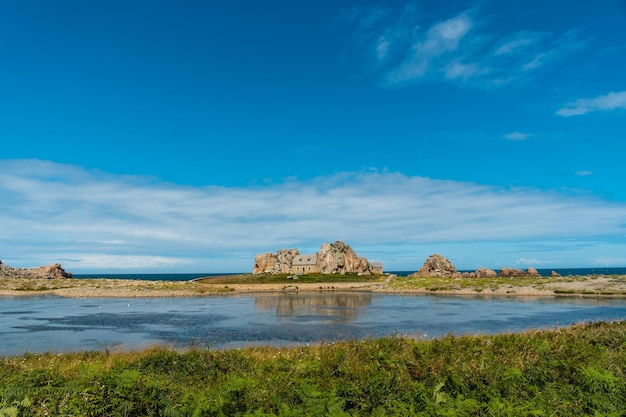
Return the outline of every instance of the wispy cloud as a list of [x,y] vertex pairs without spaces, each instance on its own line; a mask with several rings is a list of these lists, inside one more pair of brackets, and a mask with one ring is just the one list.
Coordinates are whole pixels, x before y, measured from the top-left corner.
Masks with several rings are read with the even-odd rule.
[[543,43],[543,38],[547,35],[538,32],[520,31],[499,40],[496,44],[496,48],[493,55],[508,55],[524,53],[530,49],[532,50]]
[[559,34],[546,32],[520,31],[509,33],[495,33],[491,31],[488,19],[481,19],[479,8],[464,11],[440,21],[424,21],[415,8],[407,7],[398,9],[377,7],[373,9],[352,9],[350,22],[355,26],[357,43],[370,57],[370,65],[384,86],[404,86],[417,82],[449,82],[481,88],[494,88],[521,79],[528,79],[536,71],[548,64],[586,46],[588,41],[582,38],[576,29]]
[[503,138],[510,140],[517,141],[521,141],[525,140],[530,137],[534,135],[517,131],[515,132],[508,133],[504,135],[503,134]]
[[407,55],[402,63],[396,68],[390,71],[386,77],[388,82],[392,84],[402,83],[425,76],[437,59],[441,57],[457,50],[462,39],[470,30],[472,26],[472,21],[467,14],[461,14],[450,19],[436,24],[429,28],[423,36],[416,39],[409,51],[404,51]]
[[596,264],[607,267],[621,267],[626,264],[626,257],[600,257],[595,260]]
[[626,91],[622,91],[620,92],[611,92],[605,95],[592,98],[582,98],[566,104],[556,112],[556,114],[565,117],[576,116],[598,111],[610,111],[618,109],[626,109]]
[[542,265],[550,264],[554,262],[550,260],[543,260],[535,258],[528,259],[524,258],[521,258],[517,260],[516,259],[515,264],[519,266],[530,267],[534,266],[535,267]]
[[576,171],[575,174],[577,176],[589,176],[593,175],[593,172],[588,170],[578,170],[580,171]]
[[[0,253],[4,260],[26,266],[62,260],[70,270],[102,269],[160,269],[220,271],[250,270],[255,254],[287,247],[316,251],[321,243],[343,238],[357,250],[380,259],[375,248],[384,246],[389,250],[400,246],[405,253],[419,247],[439,248],[464,242],[495,242],[536,241],[547,239],[594,239],[600,236],[624,236],[626,232],[626,205],[592,198],[529,189],[492,187],[470,183],[414,177],[388,172],[345,173],[302,181],[292,180],[284,183],[242,188],[184,186],[141,177],[116,176],[73,166],[30,160],[0,161]],[[492,247],[481,255],[491,257]]]

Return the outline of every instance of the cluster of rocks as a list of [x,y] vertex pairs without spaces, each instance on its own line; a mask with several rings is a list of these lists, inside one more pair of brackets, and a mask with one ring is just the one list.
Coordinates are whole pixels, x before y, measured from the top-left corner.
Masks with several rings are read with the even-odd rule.
[[51,265],[43,266],[35,268],[16,268],[7,266],[0,261],[0,278],[24,278],[47,279],[56,279],[71,278],[72,274],[65,271],[60,264],[56,263]]
[[276,274],[291,273],[292,269],[293,259],[300,254],[299,249],[283,249],[277,251],[276,254],[270,253],[266,253],[260,254],[255,257],[255,264],[253,270],[253,274],[267,273],[268,274]]
[[[446,258],[439,254],[434,254],[429,256],[420,270],[414,273],[409,275],[409,277],[439,277],[462,278],[481,278],[504,277],[510,278],[517,277],[541,277],[536,269],[531,267],[526,270],[511,268],[502,268],[498,273],[492,269],[484,268],[480,268],[471,272],[458,272],[453,264]],[[552,276],[558,276],[560,275],[552,270]]]
[[[341,241],[337,241],[334,243],[326,243],[322,244],[319,252],[311,256],[312,262],[312,267],[311,272],[315,272],[325,274],[338,274],[355,273],[363,275],[369,275],[372,273],[371,266],[367,259],[363,257],[359,257],[349,245]],[[283,249],[273,253],[264,253],[256,256],[253,270],[253,274],[275,274],[294,273],[294,260],[301,255],[298,249]]]

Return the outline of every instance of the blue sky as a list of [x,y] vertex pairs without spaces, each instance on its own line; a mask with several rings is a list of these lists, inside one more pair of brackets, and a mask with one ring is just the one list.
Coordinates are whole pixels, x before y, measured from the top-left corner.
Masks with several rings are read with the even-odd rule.
[[626,144],[626,1],[364,1],[107,1],[5,1],[0,4],[0,260],[12,266],[35,266],[59,261],[71,272],[250,272],[255,254],[296,247],[312,253],[323,243],[344,239],[361,255],[384,263],[386,270],[417,270],[430,253],[441,253],[462,269],[534,266],[538,268],[626,266],[626,193],[624,168]]

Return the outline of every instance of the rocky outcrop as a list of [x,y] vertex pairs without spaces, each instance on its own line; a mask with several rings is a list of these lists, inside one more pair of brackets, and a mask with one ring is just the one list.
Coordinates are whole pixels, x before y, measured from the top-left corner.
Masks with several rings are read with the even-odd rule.
[[337,241],[334,243],[326,243],[322,245],[317,258],[317,269],[319,273],[328,274],[335,274],[356,273],[364,275],[371,275],[370,265],[366,258],[359,257],[350,246],[341,241]]
[[491,269],[479,267],[476,271],[459,273],[451,262],[440,254],[434,254],[429,256],[420,270],[407,276],[412,277],[431,277],[454,278],[484,278],[505,277],[509,278],[514,277],[539,277],[541,276],[536,269],[531,267],[526,270],[511,268],[502,268],[499,273]]
[[560,276],[562,275],[557,272],[553,270],[550,275],[552,277],[562,277]]
[[526,275],[525,271],[520,269],[510,268],[502,268],[499,273],[498,276],[500,277],[504,277],[508,278],[513,277],[521,277]]
[[409,277],[461,277],[461,274],[457,272],[455,266],[446,258],[439,254],[434,254],[429,256],[419,271],[409,275]]
[[253,274],[258,274],[263,273],[274,274],[291,273],[292,269],[293,260],[299,253],[299,249],[285,249],[281,250],[278,250],[276,254],[270,253],[266,253],[260,254],[255,257],[255,264],[253,270]]
[[540,277],[540,275],[535,268],[529,268],[526,271],[521,269],[509,268],[502,268],[497,276],[502,277],[510,278],[515,277]]
[[492,278],[497,277],[497,273],[493,270],[491,269],[480,267],[482,268],[478,268],[476,271],[470,272],[463,272],[462,275],[463,278]]
[[[355,273],[363,275],[367,275],[371,274],[371,266],[366,258],[359,257],[349,245],[341,241],[337,241],[334,243],[324,243],[316,255],[315,267],[317,272],[323,274],[338,274]],[[253,270],[253,274],[283,274],[294,273],[293,266],[294,258],[301,254],[298,249],[285,249],[279,250],[276,254],[270,253],[266,253],[260,254],[255,257],[255,264]]]
[[56,279],[71,278],[72,274],[65,271],[60,264],[56,263],[52,265],[43,266],[35,268],[15,268],[7,266],[0,261],[0,277],[5,278],[24,278],[47,279]]

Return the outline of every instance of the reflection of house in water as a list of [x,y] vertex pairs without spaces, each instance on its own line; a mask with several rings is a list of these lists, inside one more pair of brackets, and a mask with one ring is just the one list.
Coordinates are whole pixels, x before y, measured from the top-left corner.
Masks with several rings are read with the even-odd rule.
[[313,273],[317,273],[317,254],[307,254],[303,255],[298,255],[293,258],[291,272],[297,274]]
[[370,304],[372,296],[370,293],[343,293],[330,292],[326,293],[292,294],[286,294],[279,296],[260,296],[255,298],[255,308],[266,310],[275,310],[278,317],[286,320],[306,316],[320,316],[320,319],[328,320],[347,321],[353,320],[358,316],[359,308],[364,307]]

